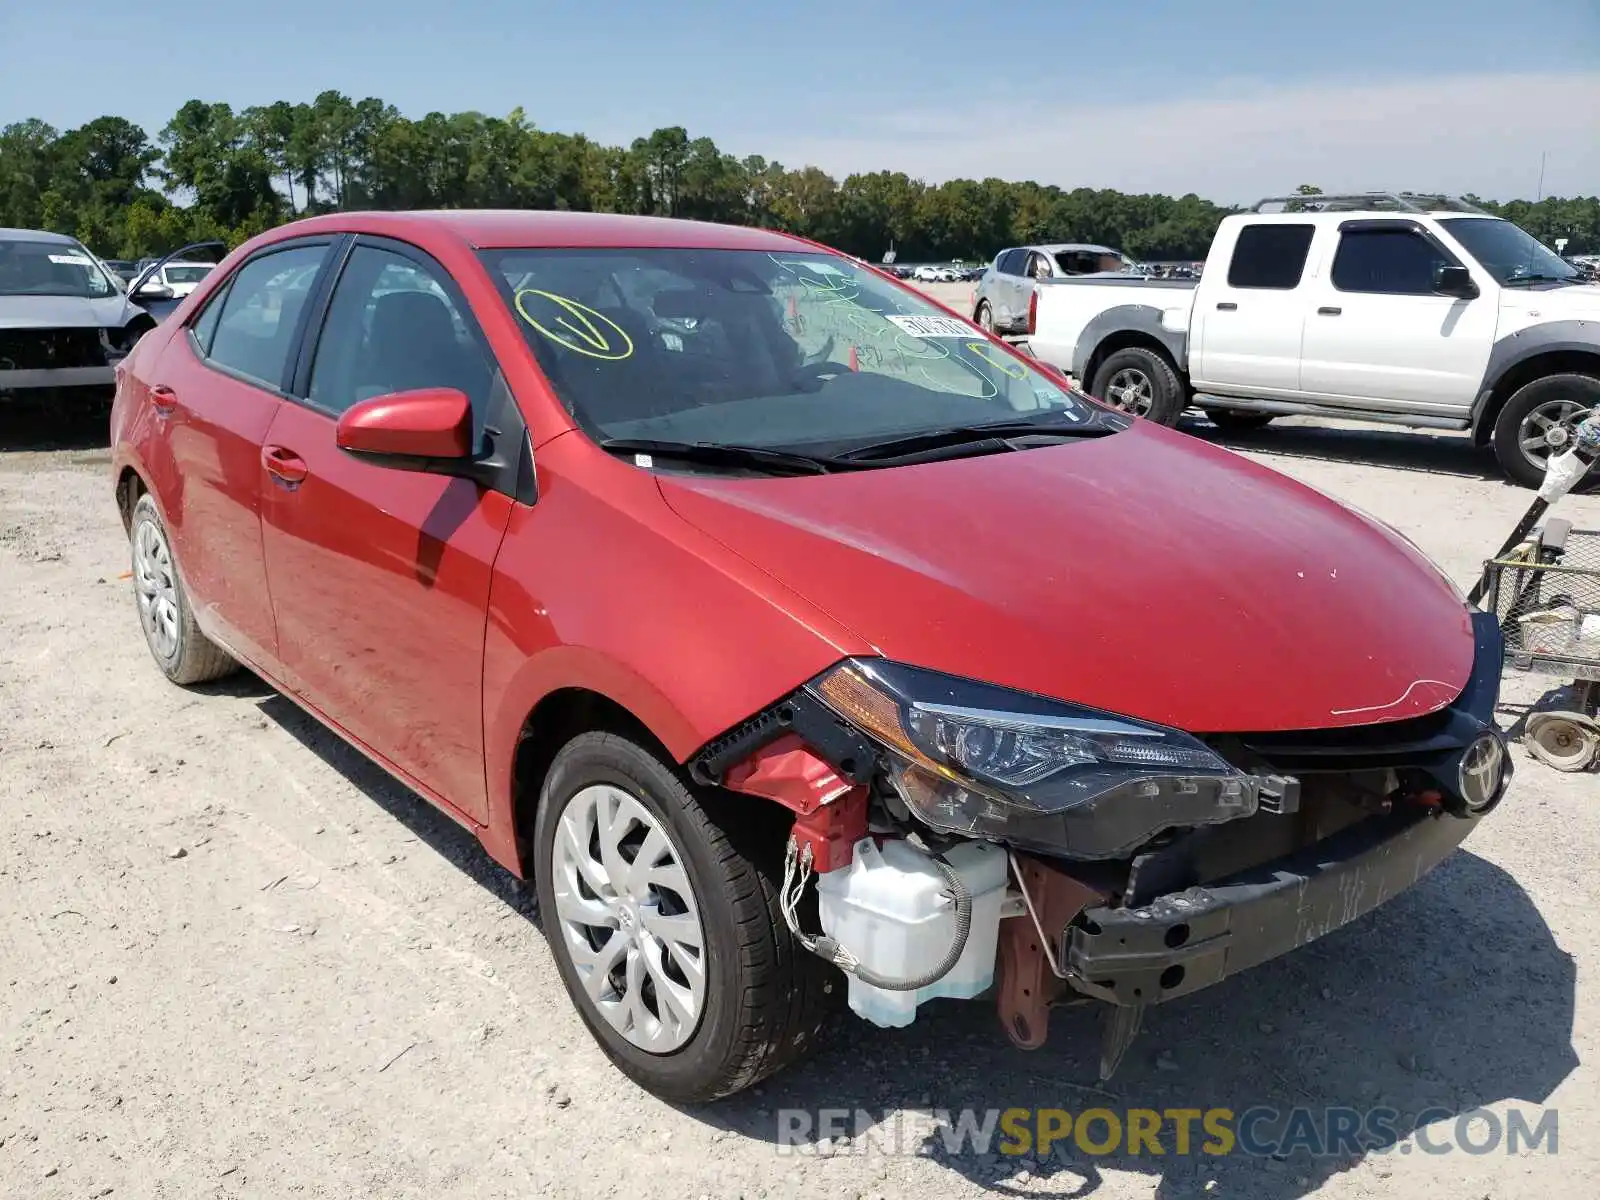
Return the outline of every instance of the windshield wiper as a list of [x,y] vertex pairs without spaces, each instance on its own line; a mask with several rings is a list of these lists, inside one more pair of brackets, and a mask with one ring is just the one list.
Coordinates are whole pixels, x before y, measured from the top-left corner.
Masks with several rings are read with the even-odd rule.
[[820,474],[856,467],[854,463],[796,452],[732,444],[705,442],[684,442],[667,440],[607,438],[597,442],[602,448],[613,453],[654,456],[703,465],[752,468],[776,474]]
[[1021,420],[1004,420],[995,422],[955,426],[925,431],[855,447],[840,454],[838,458],[847,462],[857,462],[914,457],[923,460],[957,456],[963,453],[981,453],[1026,449],[1014,440],[1033,437],[1076,439],[1103,437],[1118,432],[1126,426],[1111,421],[1089,420],[1077,423],[1044,423]]
[[1578,275],[1556,276],[1541,274],[1524,275],[1507,281],[1503,286],[1512,287],[1524,284],[1547,282],[1575,283],[1581,281]]

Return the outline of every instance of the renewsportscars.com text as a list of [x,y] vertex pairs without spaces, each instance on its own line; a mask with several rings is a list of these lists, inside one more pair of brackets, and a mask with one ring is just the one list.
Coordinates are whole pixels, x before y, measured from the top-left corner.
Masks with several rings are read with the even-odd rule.
[[939,1146],[947,1155],[1049,1155],[1057,1150],[1092,1156],[1252,1156],[1285,1158],[1300,1152],[1316,1157],[1392,1152],[1438,1154],[1558,1153],[1559,1110],[1512,1111],[1425,1109],[1405,1124],[1399,1110],[1383,1107],[1362,1110],[1346,1107],[1278,1109],[1261,1105],[1236,1112],[1228,1108],[1108,1109],[894,1109],[875,1114],[863,1109],[830,1108],[777,1110],[779,1154],[811,1153],[917,1155]]

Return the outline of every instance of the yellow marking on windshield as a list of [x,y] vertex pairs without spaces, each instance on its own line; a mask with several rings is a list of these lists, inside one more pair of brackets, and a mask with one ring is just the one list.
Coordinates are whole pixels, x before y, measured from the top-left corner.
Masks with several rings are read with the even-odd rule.
[[990,351],[984,344],[977,342],[966,343],[965,349],[998,370],[1009,378],[1015,380],[1022,380],[1026,374],[1026,369],[1018,363],[1010,362],[991,355]]
[[[529,325],[551,341],[565,348],[588,357],[606,361],[621,361],[634,353],[634,344],[625,330],[596,310],[570,298],[539,289],[525,288],[514,294],[514,305],[518,313]],[[548,300],[565,314],[555,318],[555,324],[564,328],[567,332],[557,332],[539,321],[528,311],[523,298],[532,295]]]

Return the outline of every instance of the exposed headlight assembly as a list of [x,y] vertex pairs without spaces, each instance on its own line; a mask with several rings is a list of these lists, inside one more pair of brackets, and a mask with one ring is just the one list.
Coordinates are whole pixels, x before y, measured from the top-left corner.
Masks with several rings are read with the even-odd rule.
[[893,782],[908,807],[932,828],[1085,859],[1122,858],[1164,829],[1217,823],[1253,814],[1260,804],[1264,779],[1240,771],[1190,734],[1125,717],[883,660],[851,660],[839,665],[808,687],[817,698],[888,751]]

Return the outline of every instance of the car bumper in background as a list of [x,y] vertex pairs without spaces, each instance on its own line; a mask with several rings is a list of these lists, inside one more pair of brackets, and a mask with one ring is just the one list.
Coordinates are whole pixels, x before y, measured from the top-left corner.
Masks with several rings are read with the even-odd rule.
[[48,369],[18,370],[0,370],[0,392],[94,386],[112,386],[115,382],[114,366],[109,365]]

